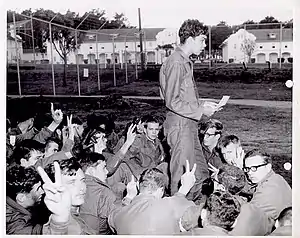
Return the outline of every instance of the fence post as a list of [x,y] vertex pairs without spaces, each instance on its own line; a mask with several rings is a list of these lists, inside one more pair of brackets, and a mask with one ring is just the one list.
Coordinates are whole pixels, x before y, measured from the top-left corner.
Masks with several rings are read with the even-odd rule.
[[18,46],[17,37],[16,30],[17,32],[16,23],[15,16],[15,12],[13,12],[13,16],[14,28],[14,37],[15,41],[16,53],[17,69],[18,80],[19,96],[22,96],[21,89],[20,77],[19,66],[19,55]]
[[135,66],[136,76],[136,80],[138,80],[138,76],[137,61],[137,49],[136,40],[136,36],[135,38]]
[[112,35],[112,39],[113,51],[113,68],[114,82],[114,87],[116,87],[116,80],[115,65],[115,44],[114,43],[115,35]]
[[53,89],[53,93],[54,97],[56,95],[55,82],[54,72],[53,57],[53,48],[52,44],[53,44],[52,40],[52,36],[51,23],[53,19],[57,16],[57,14],[50,20],[49,24],[49,28],[50,42],[51,59],[51,62],[52,76]]
[[208,27],[209,31],[209,69],[211,69],[211,26]]
[[99,66],[99,59],[98,44],[98,32],[96,35],[96,47],[97,61],[97,71],[98,85],[98,91],[100,91],[100,81]]
[[282,66],[282,60],[281,62],[282,56],[282,23],[280,23],[280,38],[279,53],[279,67],[281,70]]
[[80,85],[80,76],[79,72],[80,73],[79,69],[78,58],[78,49],[77,34],[77,29],[75,29],[75,41],[76,53],[75,58],[76,56],[77,73],[78,85],[78,95],[81,96]]
[[31,13],[31,27],[32,39],[33,50],[34,66],[36,67],[35,50],[34,38],[33,23],[33,18],[32,17],[33,17]]
[[126,84],[128,84],[128,78],[127,63],[127,53],[126,48],[127,40],[125,35],[125,44],[124,49],[125,47],[124,54],[125,68],[125,76]]

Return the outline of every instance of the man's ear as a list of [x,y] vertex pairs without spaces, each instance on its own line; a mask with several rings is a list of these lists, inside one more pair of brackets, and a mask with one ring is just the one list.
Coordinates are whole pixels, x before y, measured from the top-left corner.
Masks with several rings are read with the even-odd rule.
[[21,157],[20,164],[21,166],[26,168],[28,164],[28,161],[26,159],[22,158]]
[[26,198],[26,195],[23,193],[18,193],[16,197],[16,202],[21,205],[25,202]]

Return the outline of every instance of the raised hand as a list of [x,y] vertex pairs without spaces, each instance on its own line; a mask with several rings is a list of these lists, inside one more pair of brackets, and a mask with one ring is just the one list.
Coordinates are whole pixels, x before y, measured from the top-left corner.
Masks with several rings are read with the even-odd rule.
[[136,135],[135,131],[134,133],[136,126],[135,124],[131,124],[128,129],[127,133],[127,137],[126,142],[130,145],[132,145],[133,141],[134,142]]
[[186,160],[186,171],[181,177],[181,186],[179,190],[179,192],[184,194],[186,195],[194,185],[196,180],[195,175],[196,168],[196,164],[193,165],[193,168],[190,172],[190,165],[188,160]]
[[63,114],[61,110],[59,109],[58,111],[58,109],[54,111],[54,107],[52,102],[51,105],[51,112],[53,120],[56,124],[60,124],[62,122],[63,118]]
[[133,174],[132,176],[131,181],[127,184],[126,189],[127,189],[127,193],[126,197],[132,199],[136,196],[138,192],[137,187],[137,181],[136,183]]
[[213,179],[217,179],[217,176],[219,172],[219,169],[218,169],[212,165],[213,164],[208,163],[208,169],[212,172],[211,176]]
[[43,187],[45,194],[44,201],[47,207],[52,213],[52,219],[57,222],[67,222],[69,219],[71,208],[71,195],[69,191],[63,186],[62,181],[62,176],[60,167],[58,163],[54,161],[55,175],[55,182],[53,183],[43,168],[39,166],[37,170],[42,179],[44,183]]
[[68,115],[67,118],[68,136],[69,138],[70,139],[74,141],[75,131],[74,125],[72,123],[72,113],[70,117]]

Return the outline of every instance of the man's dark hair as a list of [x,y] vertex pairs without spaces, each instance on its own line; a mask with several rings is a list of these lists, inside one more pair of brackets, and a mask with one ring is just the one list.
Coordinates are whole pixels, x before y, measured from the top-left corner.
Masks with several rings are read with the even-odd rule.
[[239,168],[235,166],[231,165],[223,165],[220,169],[218,175],[218,180],[225,188],[230,194],[235,195],[237,194],[245,187],[246,183],[246,178],[244,172]]
[[148,115],[144,117],[145,128],[147,128],[147,123],[159,123],[161,126],[162,122],[159,117],[150,115]]
[[[62,174],[65,175],[71,176],[75,176],[78,170],[81,169],[81,166],[78,161],[74,158],[72,158],[65,160],[57,161],[60,167],[61,171]],[[53,163],[46,166],[45,171],[48,175],[50,179],[54,182],[55,180],[55,172],[54,163]]]
[[244,167],[245,165],[245,160],[251,157],[258,156],[262,157],[263,158],[263,162],[266,163],[272,163],[272,159],[270,155],[264,151],[259,149],[254,149],[250,151],[245,154],[244,161]]
[[193,37],[194,38],[202,34],[205,34],[205,28],[202,23],[195,19],[189,19],[185,21],[184,22],[181,26],[178,34],[180,39],[180,43],[183,44],[184,44],[189,37]]
[[32,167],[25,168],[21,166],[17,165],[14,166],[7,170],[6,175],[6,191],[8,196],[14,200],[15,200],[18,193],[29,193],[32,189],[34,185],[41,181],[41,179],[37,171]]
[[85,172],[88,167],[94,167],[98,165],[99,163],[99,161],[106,161],[105,157],[101,154],[92,152],[93,153],[88,153],[79,160],[79,164],[81,165],[83,171]]
[[220,227],[229,231],[234,223],[240,212],[240,208],[241,206],[237,199],[232,195],[228,192],[221,192],[217,191],[210,195],[207,200],[204,207],[208,212],[207,217],[207,219],[210,225],[214,225]]
[[167,185],[167,179],[165,174],[161,171],[158,169],[154,168],[152,169],[148,169],[144,170],[140,177],[139,182],[139,188],[140,192],[146,191],[153,192],[160,188],[165,188]]
[[23,158],[27,160],[28,160],[30,155],[30,151],[35,150],[41,151],[43,154],[45,150],[45,145],[35,140],[30,139],[26,139],[18,144],[14,151],[12,155],[12,161],[10,162],[15,162],[16,164],[20,164],[20,160]]
[[52,137],[50,138],[46,141],[45,150],[48,148],[51,143],[55,143],[58,144],[58,150],[61,150],[62,146],[62,142],[59,138],[55,137]]
[[285,226],[285,223],[289,223],[292,224],[292,207],[290,207],[292,206],[288,207],[282,210],[282,211],[279,215],[278,220],[279,226]]
[[212,128],[216,128],[216,133],[220,133],[221,134],[223,129],[223,125],[222,122],[216,119],[209,119],[209,120],[204,122],[200,124],[199,133],[198,132],[199,136],[200,142],[203,142],[204,136],[208,129]]
[[236,144],[240,143],[240,141],[238,137],[234,135],[228,135],[223,137],[222,137],[219,142],[218,145],[219,148],[223,148],[227,147],[230,143]]

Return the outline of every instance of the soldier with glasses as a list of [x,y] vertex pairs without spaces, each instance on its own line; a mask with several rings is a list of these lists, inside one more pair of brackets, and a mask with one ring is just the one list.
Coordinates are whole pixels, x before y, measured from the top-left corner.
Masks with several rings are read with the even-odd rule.
[[[271,156],[262,151],[254,149],[245,154],[243,171],[245,172],[247,177],[256,187],[253,197],[249,203],[252,206],[263,212],[265,217],[264,222],[260,222],[260,224],[264,234],[252,234],[247,233],[247,235],[265,235],[271,232],[276,220],[283,209],[292,205],[292,189],[282,176],[273,171],[271,161]],[[254,222],[254,220],[250,221],[249,217],[253,217],[249,210],[245,211],[242,209],[236,224],[235,228],[231,233],[231,235],[239,235],[245,227],[255,227],[249,223]],[[254,230],[259,230],[256,226]]]

